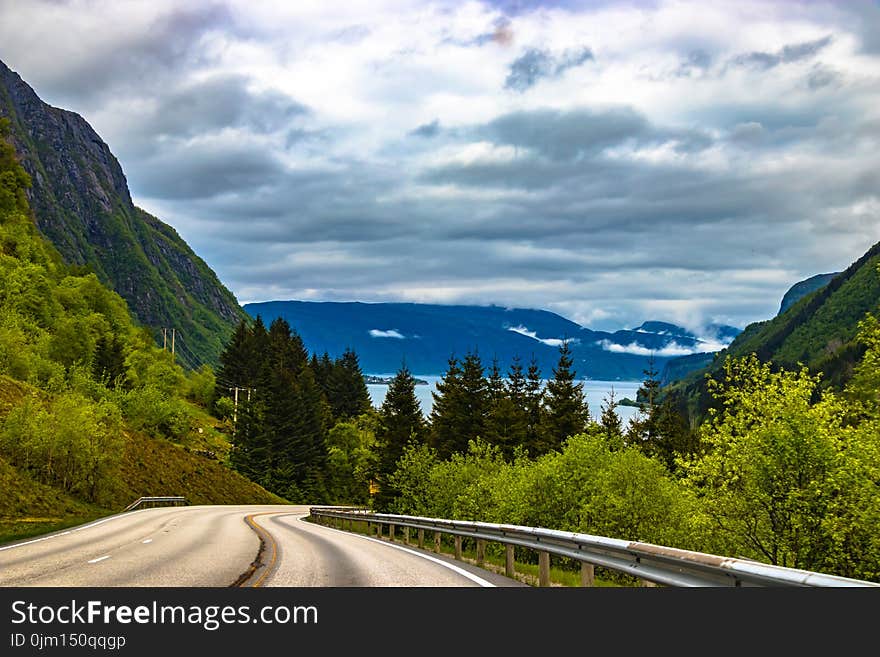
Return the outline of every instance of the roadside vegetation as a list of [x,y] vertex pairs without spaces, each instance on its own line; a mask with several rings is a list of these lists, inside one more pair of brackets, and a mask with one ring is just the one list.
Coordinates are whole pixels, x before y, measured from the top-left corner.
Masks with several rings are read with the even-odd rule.
[[0,541],[41,532],[118,511],[141,495],[186,495],[190,502],[268,502],[280,500],[223,465],[229,452],[223,424],[208,415],[207,408],[213,398],[213,375],[209,369],[186,373],[176,362],[171,352],[158,347],[149,331],[133,322],[123,299],[100,283],[87,268],[65,265],[55,249],[37,233],[26,197],[30,181],[4,137],[7,126],[0,123],[0,375],[0,478],[4,494],[0,500]]

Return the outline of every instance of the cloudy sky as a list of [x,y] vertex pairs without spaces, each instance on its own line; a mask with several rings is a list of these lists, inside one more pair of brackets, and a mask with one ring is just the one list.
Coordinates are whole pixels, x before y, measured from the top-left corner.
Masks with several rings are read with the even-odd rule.
[[711,320],[740,326],[774,315],[783,292],[798,279],[846,267],[880,239],[880,5],[876,2],[427,2],[380,0],[335,2],[47,0],[0,0],[0,57],[50,103],[80,112],[120,158],[136,202],[176,228],[242,302],[278,299],[475,303],[550,309],[592,328],[614,329],[658,318],[694,327]]

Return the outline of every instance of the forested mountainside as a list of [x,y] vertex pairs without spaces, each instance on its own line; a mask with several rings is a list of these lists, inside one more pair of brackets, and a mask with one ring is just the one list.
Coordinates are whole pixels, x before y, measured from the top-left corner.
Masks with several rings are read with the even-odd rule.
[[22,78],[0,61],[0,117],[9,118],[12,143],[33,183],[27,194],[39,231],[51,241],[65,262],[90,271],[124,298],[135,317],[158,337],[164,327],[177,329],[194,367],[202,363],[216,364],[222,346],[243,314],[239,304],[204,261],[196,255],[173,228],[133,204],[123,170],[105,142],[79,114],[46,105]]

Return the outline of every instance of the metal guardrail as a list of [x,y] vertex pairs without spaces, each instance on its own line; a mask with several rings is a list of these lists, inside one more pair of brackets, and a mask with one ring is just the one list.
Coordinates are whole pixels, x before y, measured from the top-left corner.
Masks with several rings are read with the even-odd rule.
[[146,496],[140,498],[125,508],[122,512],[128,512],[144,505],[165,504],[175,505],[180,504],[187,505],[188,503],[187,499],[182,496]]
[[373,513],[366,509],[346,507],[311,507],[310,515],[318,519],[333,519],[343,521],[363,520],[377,527],[377,535],[382,536],[382,526],[388,526],[388,538],[393,541],[396,528],[403,528],[408,543],[410,529],[418,529],[419,547],[424,547],[424,530],[434,532],[435,550],[439,551],[441,534],[454,535],[456,558],[461,559],[461,538],[471,538],[477,541],[477,561],[479,566],[484,559],[486,542],[497,542],[506,545],[506,575],[514,576],[513,547],[531,548],[539,553],[539,579],[541,585],[549,585],[549,562],[551,554],[575,559],[582,563],[581,580],[584,586],[592,585],[595,565],[634,576],[646,582],[677,587],[723,586],[880,587],[877,583],[767,564],[740,558],[731,558],[645,543],[550,529],[489,523]]

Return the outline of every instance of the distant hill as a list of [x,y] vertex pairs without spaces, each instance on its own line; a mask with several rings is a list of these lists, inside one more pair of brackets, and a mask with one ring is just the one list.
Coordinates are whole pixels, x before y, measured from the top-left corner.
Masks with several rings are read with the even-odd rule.
[[[534,354],[545,376],[551,376],[558,359],[558,346],[564,338],[570,341],[577,373],[582,377],[611,380],[641,380],[653,352],[658,370],[673,355],[704,350],[709,344],[684,328],[661,322],[647,322],[636,328],[610,332],[591,330],[549,311],[488,306],[442,305],[405,303],[273,301],[247,304],[243,307],[253,317],[260,315],[267,324],[277,317],[284,317],[301,336],[310,352],[340,354],[347,346],[357,351],[364,372],[378,374],[395,372],[404,360],[413,373],[438,376],[444,372],[451,353],[460,356],[476,349],[487,367],[495,356],[504,372],[515,355],[520,355],[525,367]],[[712,327],[712,333],[737,333],[734,327]]]
[[690,399],[692,411],[699,416],[710,403],[705,388],[705,375],[717,375],[726,356],[741,357],[754,352],[763,362],[771,362],[782,368],[795,368],[802,364],[814,372],[822,372],[824,385],[839,388],[850,378],[854,364],[862,357],[863,349],[855,341],[859,322],[867,313],[880,311],[880,243],[877,243],[843,272],[832,276],[826,283],[792,303],[783,313],[771,319],[749,325],[727,348],[719,352],[708,367],[691,373],[673,387]]
[[123,170],[105,142],[80,115],[48,105],[14,72],[0,61],[0,117],[10,118],[12,142],[33,183],[28,195],[39,231],[50,240],[68,264],[85,266],[125,299],[132,313],[158,337],[162,328],[176,328],[183,342],[182,358],[192,367],[202,362],[215,363],[236,322],[245,315],[235,299],[204,261],[195,254],[173,228],[133,204]]
[[718,352],[709,352],[707,353],[699,353],[673,358],[666,362],[661,372],[660,379],[661,386],[665,386],[685,378],[691,373],[705,368],[712,364]]
[[783,297],[778,315],[783,313],[795,303],[806,295],[827,285],[834,277],[841,272],[832,272],[834,273],[819,274],[794,284],[786,293]]

